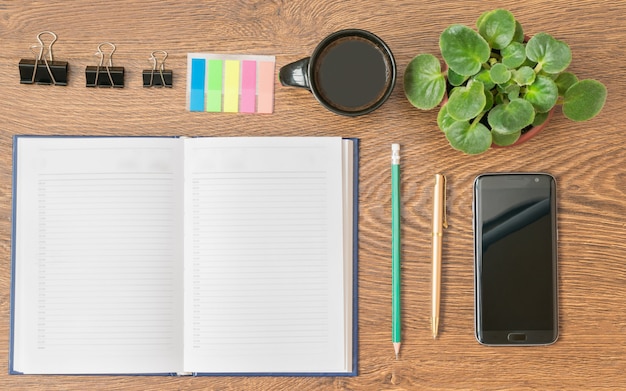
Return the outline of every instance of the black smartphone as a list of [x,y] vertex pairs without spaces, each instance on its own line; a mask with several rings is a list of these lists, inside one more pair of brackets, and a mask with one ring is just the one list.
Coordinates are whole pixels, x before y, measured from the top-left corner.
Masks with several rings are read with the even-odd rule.
[[558,310],[556,182],[551,175],[543,173],[494,173],[480,175],[475,179],[473,210],[475,269],[475,316],[476,338],[480,343],[487,345],[544,345],[554,343],[558,336]]

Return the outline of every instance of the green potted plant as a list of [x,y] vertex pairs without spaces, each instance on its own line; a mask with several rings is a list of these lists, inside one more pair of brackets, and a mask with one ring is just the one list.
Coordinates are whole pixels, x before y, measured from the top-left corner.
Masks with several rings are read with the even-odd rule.
[[482,14],[477,21],[477,31],[460,24],[451,25],[441,33],[439,43],[444,65],[432,54],[419,54],[409,64],[404,75],[404,92],[411,104],[420,109],[428,110],[441,105],[437,121],[452,147],[468,154],[479,154],[493,146],[509,146],[521,141],[520,137],[534,127],[540,128],[552,113],[556,105],[561,105],[564,116],[575,121],[584,121],[592,118],[600,112],[606,100],[607,90],[603,84],[593,79],[579,80],[573,73],[565,72],[571,61],[571,51],[568,45],[546,33],[539,33],[527,39],[520,24],[508,10],[497,9]]

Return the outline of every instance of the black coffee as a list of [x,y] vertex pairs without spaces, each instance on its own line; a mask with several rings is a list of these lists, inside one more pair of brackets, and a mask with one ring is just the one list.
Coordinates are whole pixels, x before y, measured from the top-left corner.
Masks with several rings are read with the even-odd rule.
[[374,43],[364,38],[355,36],[341,37],[327,46],[318,56],[313,74],[313,81],[322,99],[331,105],[343,111],[355,112],[365,109],[379,101],[384,95],[391,80],[389,60],[384,51]]

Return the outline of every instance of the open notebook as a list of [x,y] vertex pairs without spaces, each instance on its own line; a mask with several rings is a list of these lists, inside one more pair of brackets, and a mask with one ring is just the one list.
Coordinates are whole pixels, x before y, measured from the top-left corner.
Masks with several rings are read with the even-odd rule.
[[310,137],[161,138],[157,137],[14,137],[14,171],[12,265],[12,312],[10,372],[29,374],[198,374],[357,375],[357,327],[356,313],[358,140]]

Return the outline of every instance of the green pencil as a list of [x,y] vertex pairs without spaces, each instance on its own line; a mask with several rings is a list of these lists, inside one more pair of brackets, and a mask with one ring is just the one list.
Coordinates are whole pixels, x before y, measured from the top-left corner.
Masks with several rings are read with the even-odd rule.
[[401,305],[400,294],[401,290],[400,277],[400,265],[401,261],[400,250],[401,245],[400,236],[400,221],[401,217],[400,212],[400,144],[392,144],[391,178],[392,218],[392,286],[392,340],[397,360],[399,354],[401,343]]

